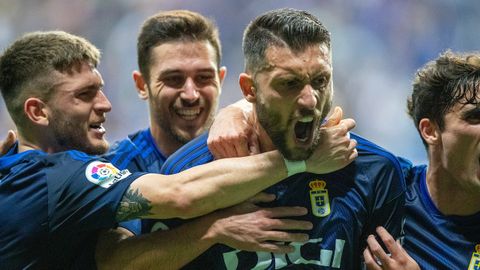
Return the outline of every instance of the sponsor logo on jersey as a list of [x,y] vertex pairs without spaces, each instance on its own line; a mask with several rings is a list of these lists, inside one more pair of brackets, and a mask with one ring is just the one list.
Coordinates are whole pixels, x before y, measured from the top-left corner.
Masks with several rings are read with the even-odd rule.
[[469,270],[480,270],[480,244],[478,244],[475,246],[475,250],[472,254],[472,255],[468,269]]
[[[323,240],[321,237],[316,239],[309,239],[307,243],[292,242],[289,244],[295,247],[295,251],[287,254],[282,254],[263,252],[251,252],[240,250],[235,250],[223,253],[223,261],[226,270],[236,270],[243,269],[258,270],[271,269],[296,268],[294,267],[287,267],[293,265],[304,265],[299,267],[302,269],[307,268],[318,269],[318,267],[328,267],[328,269],[342,269],[342,258],[345,245],[345,240],[339,239],[335,239],[335,245],[334,249],[320,249],[318,253],[307,252],[312,249],[311,245],[321,246]],[[302,252],[303,248],[307,249]]]
[[320,217],[324,217],[330,215],[330,203],[329,201],[328,190],[324,188],[326,187],[326,182],[321,180],[314,180],[309,183],[310,191],[309,191],[312,210],[313,215]]
[[104,188],[108,188],[115,183],[125,178],[131,174],[127,169],[123,170],[120,170],[110,163],[103,162],[99,161],[92,161],[87,167],[85,173],[87,179],[91,182]]

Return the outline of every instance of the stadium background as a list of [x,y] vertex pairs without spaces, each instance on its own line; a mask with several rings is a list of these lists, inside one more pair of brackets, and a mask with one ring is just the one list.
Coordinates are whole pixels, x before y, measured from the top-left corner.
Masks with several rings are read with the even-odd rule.
[[[0,47],[2,51],[16,38],[28,31],[60,29],[86,37],[102,50],[103,58],[99,68],[106,83],[105,90],[113,105],[106,124],[109,140],[114,141],[148,125],[146,104],[137,98],[131,74],[136,67],[136,39],[139,28],[144,19],[160,10],[177,9],[188,9],[199,12],[214,19],[219,26],[223,48],[223,65],[227,66],[228,72],[221,97],[220,108],[242,97],[237,85],[238,74],[243,70],[241,43],[243,30],[252,18],[268,10],[283,7],[289,7],[308,10],[319,17],[332,33],[335,97],[335,104],[342,106],[347,117],[354,117],[357,122],[356,132],[374,141],[397,154],[410,158],[413,162],[425,162],[426,158],[422,144],[413,125],[406,112],[406,98],[411,90],[411,80],[415,71],[428,60],[434,58],[448,47],[454,50],[479,50],[480,38],[480,0],[409,0],[393,1],[371,0],[334,1],[306,0],[156,0],[87,0],[79,1],[57,0],[0,0]],[[0,138],[13,126],[2,101],[0,107]]]

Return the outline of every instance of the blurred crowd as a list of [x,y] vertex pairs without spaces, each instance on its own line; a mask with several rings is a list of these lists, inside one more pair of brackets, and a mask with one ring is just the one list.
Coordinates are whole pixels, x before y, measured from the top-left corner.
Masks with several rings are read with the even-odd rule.
[[[101,49],[103,57],[99,68],[106,82],[105,91],[114,106],[106,124],[109,141],[119,139],[136,130],[147,127],[146,106],[136,95],[131,74],[137,68],[136,57],[136,39],[140,26],[144,19],[160,10],[177,9],[187,9],[199,12],[214,19],[219,26],[223,49],[223,63],[228,70],[221,97],[220,108],[241,98],[241,93],[237,85],[238,74],[244,69],[241,45],[243,30],[251,19],[268,10],[283,7],[289,7],[307,10],[318,16],[332,33],[335,95],[334,103],[343,107],[346,116],[355,118],[357,122],[355,132],[372,140],[395,153],[409,158],[416,163],[426,161],[423,147],[411,120],[406,115],[406,99],[411,91],[411,80],[415,71],[424,63],[448,48],[457,51],[479,50],[480,38],[480,0],[425,0],[421,1],[409,0],[396,1],[376,0],[349,1],[291,0],[178,0],[87,0],[77,1],[55,0],[0,0],[0,50],[4,49],[14,40],[26,32],[38,30],[62,30],[86,37]],[[2,101],[0,107],[0,136],[13,126]]]

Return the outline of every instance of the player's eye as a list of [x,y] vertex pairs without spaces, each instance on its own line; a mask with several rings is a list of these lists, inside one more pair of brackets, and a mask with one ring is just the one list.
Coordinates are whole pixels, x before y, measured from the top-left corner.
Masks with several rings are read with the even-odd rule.
[[163,82],[168,86],[174,88],[180,88],[184,85],[185,81],[186,80],[184,76],[179,75],[176,75],[172,76],[168,76],[163,78]]
[[277,83],[275,88],[276,88],[281,91],[293,92],[296,91],[301,90],[303,87],[303,83],[301,80],[294,78],[290,79],[285,79],[281,80]]
[[213,74],[201,74],[197,76],[196,76],[195,80],[198,85],[200,86],[204,86],[208,84],[209,84],[214,81],[215,77]]
[[312,87],[317,90],[321,90],[325,88],[328,84],[328,80],[327,78],[323,76],[319,76],[319,77],[314,78],[311,83]]

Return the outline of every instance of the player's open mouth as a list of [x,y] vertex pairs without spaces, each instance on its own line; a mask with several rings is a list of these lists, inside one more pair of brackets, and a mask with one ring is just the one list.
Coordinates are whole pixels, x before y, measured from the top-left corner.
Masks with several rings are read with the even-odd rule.
[[200,114],[202,110],[199,108],[195,109],[176,109],[175,111],[178,116],[183,119],[186,120],[190,121],[196,119]]
[[295,133],[296,141],[303,144],[309,142],[312,136],[314,117],[312,116],[306,116],[301,118],[300,118],[295,125],[294,128]]
[[89,126],[90,128],[95,130],[97,132],[102,133],[102,134],[106,132],[106,130],[101,123],[97,124],[92,124]]

